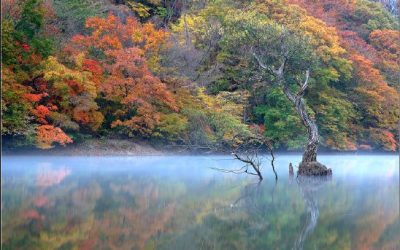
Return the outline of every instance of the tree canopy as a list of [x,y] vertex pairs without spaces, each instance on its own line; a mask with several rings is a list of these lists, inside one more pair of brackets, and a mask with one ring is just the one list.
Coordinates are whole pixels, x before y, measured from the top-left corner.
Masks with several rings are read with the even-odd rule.
[[251,134],[251,125],[265,126],[265,137],[273,141],[275,148],[292,150],[304,147],[306,142],[305,129],[272,71],[279,69],[283,53],[286,60],[284,80],[291,93],[298,93],[309,71],[308,87],[302,93],[307,112],[319,127],[320,141],[324,148],[338,150],[376,149],[392,151],[398,149],[398,123],[400,115],[399,54],[399,24],[392,6],[369,0],[337,1],[280,0],[248,1],[217,0],[213,1],[133,1],[51,0],[2,0],[2,135],[14,146],[36,146],[45,148],[79,142],[90,137],[128,137],[138,141],[144,139],[159,143],[214,149],[219,149],[236,144]]

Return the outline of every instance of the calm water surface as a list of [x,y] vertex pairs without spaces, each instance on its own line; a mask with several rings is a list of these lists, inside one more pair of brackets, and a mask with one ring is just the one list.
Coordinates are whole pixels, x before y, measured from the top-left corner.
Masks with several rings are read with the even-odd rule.
[[241,167],[241,163],[233,160],[229,156],[123,157],[3,157],[1,186],[2,190],[2,249],[204,249],[396,249],[400,249],[399,189],[399,161],[396,155],[364,156],[320,156],[320,161],[333,169],[333,177],[328,179],[299,179],[288,177],[288,164],[300,162],[300,156],[280,156],[276,159],[279,179],[276,184],[267,161],[263,169],[265,180],[259,184],[254,176],[229,174],[216,171],[211,168],[233,169]]

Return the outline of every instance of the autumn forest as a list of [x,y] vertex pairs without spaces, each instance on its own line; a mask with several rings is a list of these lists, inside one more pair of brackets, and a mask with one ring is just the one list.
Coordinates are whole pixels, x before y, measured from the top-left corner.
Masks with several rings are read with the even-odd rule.
[[1,0],[1,218],[1,250],[95,250],[99,249],[178,250],[252,250],[269,249],[316,250],[400,250],[399,161],[400,119],[400,0]]
[[363,150],[397,151],[400,110],[400,53],[398,7],[389,1],[353,0],[239,0],[169,0],[2,0],[2,89],[1,104],[3,141],[12,147],[37,147],[43,149],[78,144],[89,139],[118,138],[145,141],[161,145],[178,145],[190,147],[204,147],[217,150],[239,144],[256,133],[260,133],[278,150],[296,150],[304,148],[307,141],[307,130],[296,106],[290,102],[301,104],[308,117],[318,125],[320,149],[348,151]]

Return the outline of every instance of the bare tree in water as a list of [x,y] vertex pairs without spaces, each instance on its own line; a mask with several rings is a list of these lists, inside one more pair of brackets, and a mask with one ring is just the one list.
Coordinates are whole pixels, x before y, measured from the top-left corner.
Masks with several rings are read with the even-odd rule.
[[214,169],[227,173],[242,174],[244,173],[257,176],[261,182],[263,179],[261,169],[264,157],[270,161],[271,167],[273,171],[275,176],[275,180],[278,180],[278,176],[274,165],[275,157],[272,144],[268,139],[264,137],[262,133],[256,128],[253,132],[253,136],[245,139],[245,142],[241,143],[232,149],[231,153],[235,159],[240,161],[245,164],[241,168],[232,170],[215,168]]

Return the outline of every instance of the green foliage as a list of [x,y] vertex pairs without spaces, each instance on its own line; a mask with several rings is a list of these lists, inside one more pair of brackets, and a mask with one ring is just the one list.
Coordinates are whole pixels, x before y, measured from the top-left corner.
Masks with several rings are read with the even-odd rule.
[[21,89],[12,89],[13,85],[11,85],[16,83],[13,81],[10,82],[8,76],[6,75],[7,71],[3,71],[3,84],[1,104],[2,131],[2,135],[7,135],[26,134],[30,129],[29,104],[21,99],[21,95],[25,92]]
[[2,41],[1,45],[2,53],[2,63],[8,65],[12,64],[16,64],[17,60],[16,62],[15,52],[17,49],[17,47],[15,43],[15,36],[14,38],[15,31],[14,26],[11,20],[7,20],[5,19],[3,20],[2,21]]
[[11,20],[11,18],[6,18],[2,19],[2,63],[8,65],[12,65],[24,68],[28,66],[26,61],[21,63],[21,60],[27,60],[33,53],[45,57],[49,56],[53,50],[53,43],[51,39],[41,34],[44,25],[45,15],[42,1],[38,0],[29,0],[23,3],[20,17],[16,20]]
[[96,0],[53,0],[53,4],[55,12],[57,17],[58,23],[57,25],[61,32],[67,38],[74,34],[84,32],[85,26],[85,22],[87,18],[95,16],[103,16],[107,13],[104,13],[106,8],[105,6],[105,2]]
[[255,108],[255,114],[262,119],[265,127],[265,136],[271,140],[277,148],[280,147],[285,147],[291,149],[298,149],[304,147],[306,140],[305,136],[305,131],[299,118],[290,102],[287,99],[281,89],[276,87],[268,90],[265,97],[266,103]]
[[[382,4],[366,0],[356,0],[356,7],[354,15],[354,21],[362,24],[361,27],[369,31],[385,29],[391,29],[395,30],[399,28],[399,24],[395,17],[385,10]],[[367,35],[369,34],[364,34]]]
[[181,142],[186,140],[185,132],[187,131],[188,121],[187,117],[174,113],[170,113],[172,114],[163,114],[161,117],[160,123],[158,124],[156,129],[152,136],[159,137],[165,140],[173,142]]
[[48,38],[40,34],[40,32],[43,27],[45,18],[44,15],[45,12],[42,0],[27,0],[24,4],[22,11],[20,20],[16,23],[15,28],[15,37],[17,41],[22,42],[28,42],[35,50],[35,52],[45,57],[49,56],[52,52],[53,47],[53,43],[50,38]]
[[208,147],[212,148],[219,147],[223,148],[232,146],[251,136],[251,133],[247,125],[242,122],[244,107],[247,103],[248,96],[245,92],[230,93],[222,92],[216,96],[211,96],[204,93],[204,89],[200,88],[194,99],[192,96],[190,102],[185,104],[181,111],[184,116],[187,117],[187,142],[191,145]]
[[42,27],[44,21],[43,12],[44,11],[42,5],[41,6],[42,1],[40,0],[27,0],[24,4],[23,8],[22,9],[21,17],[17,24],[16,25],[16,31],[21,32],[28,40],[32,40],[37,33],[39,32]]
[[352,127],[348,124],[354,124],[357,117],[357,113],[354,108],[353,104],[346,100],[342,94],[334,89],[329,88],[322,91],[318,92],[318,96],[313,96],[309,99],[316,111],[317,123],[319,126],[321,135],[324,139],[324,143],[327,147],[340,150],[344,150],[355,149],[354,140],[354,135],[352,135]]
[[188,119],[188,142],[193,145],[203,145],[205,146],[210,145],[214,145],[216,142],[216,138],[210,124],[209,118],[210,118],[204,110],[192,109],[183,109],[182,112]]
[[151,8],[141,3],[139,3],[135,1],[128,1],[127,3],[134,12],[138,14],[139,17],[144,18],[148,17],[150,16],[150,12]]
[[16,97],[15,93],[6,91],[8,92],[3,92],[4,97],[3,98],[12,104],[8,105],[9,106],[2,105],[2,134],[23,134],[28,131],[29,125],[29,118],[28,105],[25,103],[18,103],[19,99],[12,98],[12,96]]
[[168,14],[168,9],[163,7],[157,7],[156,10],[156,14],[162,17],[166,17]]

